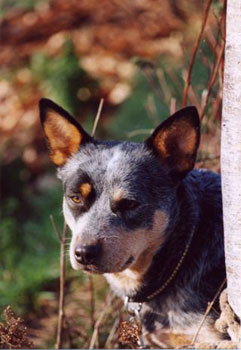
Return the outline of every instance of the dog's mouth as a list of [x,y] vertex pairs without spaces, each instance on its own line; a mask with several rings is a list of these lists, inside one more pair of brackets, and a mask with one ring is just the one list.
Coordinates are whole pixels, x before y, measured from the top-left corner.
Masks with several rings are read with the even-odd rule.
[[102,267],[100,267],[93,265],[86,265],[83,267],[83,271],[89,274],[97,274],[112,273],[124,271],[125,269],[129,267],[134,260],[134,257],[132,256],[130,256],[126,261],[120,269],[119,267],[117,272],[114,268],[112,272],[112,269],[102,269]]
[[133,261],[134,261],[134,257],[132,256],[130,256],[125,263],[123,267],[123,270],[127,268],[128,266],[129,268],[129,264],[130,266]]
[[83,271],[89,274],[102,274],[105,272],[103,271],[99,269],[98,269],[94,266],[88,265],[90,266],[85,266],[83,269]]

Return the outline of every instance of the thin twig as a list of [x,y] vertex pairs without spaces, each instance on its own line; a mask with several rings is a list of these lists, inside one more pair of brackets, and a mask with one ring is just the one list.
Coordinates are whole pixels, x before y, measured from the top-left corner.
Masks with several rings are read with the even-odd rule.
[[194,64],[196,56],[201,40],[206,24],[209,12],[210,7],[212,2],[212,0],[208,0],[206,6],[203,19],[201,28],[195,44],[192,52],[191,59],[188,70],[183,93],[183,106],[186,106],[187,102],[188,91],[191,81],[191,77],[192,71]]
[[113,339],[115,334],[116,334],[116,331],[120,322],[120,317],[117,317],[114,322],[112,327],[107,338],[106,342],[104,346],[105,349],[107,349],[111,347],[111,343]]
[[200,113],[200,119],[202,120],[204,116],[205,112],[208,102],[210,95],[212,91],[213,86],[216,80],[220,65],[223,57],[225,46],[225,42],[223,39],[222,42],[217,60],[216,64],[211,75],[210,81],[209,81],[207,93],[204,99],[204,100],[201,112]]
[[54,230],[60,239],[61,243],[60,264],[60,275],[59,296],[59,304],[57,332],[57,336],[55,348],[57,349],[61,349],[62,347],[62,334],[64,322],[65,315],[64,310],[64,305],[65,299],[64,301],[65,294],[64,296],[65,276],[65,264],[66,246],[67,226],[65,222],[64,223],[62,237],[61,236],[57,229],[57,226],[53,217],[52,215],[50,218],[53,225]]
[[197,108],[200,113],[201,107],[199,101],[191,84],[189,87],[188,93],[188,97],[190,102],[197,107]]
[[152,133],[153,131],[153,129],[139,129],[129,132],[126,134],[129,138],[140,135],[148,135]]
[[149,94],[147,97],[147,102],[145,104],[145,108],[147,112],[147,114],[151,121],[154,127],[155,126],[159,124],[158,116],[157,118],[157,112],[154,99],[153,96],[153,94]]
[[159,69],[156,70],[156,72],[158,79],[160,87],[164,96],[166,102],[169,103],[169,102],[171,98],[171,94],[170,87],[166,81],[164,71],[159,68]]
[[221,19],[220,17],[217,21],[218,27],[218,31],[216,35],[216,39],[215,44],[213,50],[217,58],[218,54],[218,49],[220,37],[220,33],[221,35],[221,40],[222,38],[222,27],[224,18],[225,6],[225,0],[224,2],[223,8],[222,10],[222,14]]
[[101,98],[98,109],[95,119],[95,120],[92,131],[91,135],[94,136],[94,135],[96,131],[97,126],[101,113],[103,106],[104,100],[105,99]]
[[159,87],[158,84],[155,80],[155,77],[153,73],[155,73],[155,70],[153,65],[151,64],[145,64],[140,63],[139,66],[146,79],[151,87],[153,91],[161,102],[163,99],[161,85]]
[[226,282],[226,278],[225,278],[219,288],[213,299],[208,305],[204,315],[196,332],[195,336],[193,338],[191,345],[194,345],[196,341],[200,331],[207,317],[213,306],[215,302],[222,290]]
[[175,113],[176,111],[176,98],[172,97],[170,101],[170,113],[171,115]]
[[100,325],[105,315],[109,313],[107,312],[110,312],[110,306],[113,299],[113,296],[109,294],[108,293],[106,304],[99,316],[96,322],[95,323],[94,330],[91,339],[89,347],[89,349],[93,349],[98,337],[98,333]]
[[55,232],[61,244],[62,239],[60,233],[53,217],[53,215],[50,215],[50,219],[53,227],[54,228],[54,232]]
[[92,331],[94,330],[95,322],[95,292],[94,285],[93,276],[90,275],[89,278],[90,295],[90,315],[91,321]]

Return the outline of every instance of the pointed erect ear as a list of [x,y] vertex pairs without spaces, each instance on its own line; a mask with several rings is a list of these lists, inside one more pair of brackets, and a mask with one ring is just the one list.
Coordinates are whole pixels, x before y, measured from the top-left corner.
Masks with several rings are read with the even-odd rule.
[[50,151],[50,157],[53,163],[57,166],[63,166],[71,155],[75,154],[79,150],[79,146],[87,142],[93,142],[93,138],[88,135],[74,118],[67,112],[49,99],[41,99],[39,103],[40,113],[40,117],[42,125],[47,141]]
[[151,136],[146,141],[146,145],[156,153],[164,165],[169,169],[170,173],[179,178],[183,178],[194,166],[197,151],[200,139],[200,123],[198,113],[196,107],[190,106],[192,107],[187,107],[180,110],[167,119],[156,128]]

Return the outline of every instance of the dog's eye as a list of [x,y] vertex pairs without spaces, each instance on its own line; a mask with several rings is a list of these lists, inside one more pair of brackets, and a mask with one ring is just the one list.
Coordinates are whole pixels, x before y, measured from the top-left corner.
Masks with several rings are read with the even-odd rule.
[[123,199],[122,202],[121,206],[126,210],[131,210],[137,208],[140,204],[140,203],[134,200],[127,199]]
[[77,204],[80,204],[82,201],[81,197],[77,195],[74,195],[70,197],[71,201]]
[[137,208],[140,204],[139,202],[135,200],[125,199],[121,199],[121,200],[117,202],[113,202],[111,205],[111,210],[115,213],[119,212],[124,213],[126,211],[133,210]]

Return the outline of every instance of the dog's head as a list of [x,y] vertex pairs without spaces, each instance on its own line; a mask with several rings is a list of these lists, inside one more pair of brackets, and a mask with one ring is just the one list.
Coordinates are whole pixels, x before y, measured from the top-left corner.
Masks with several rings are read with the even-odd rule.
[[63,183],[64,193],[63,208],[65,220],[72,231],[72,239],[70,249],[70,258],[73,268],[98,273],[113,273],[122,271],[127,268],[141,269],[162,244],[165,239],[166,230],[172,220],[176,207],[176,192],[178,185],[188,172],[193,168],[200,137],[198,115],[195,107],[187,107],[174,114],[157,127],[152,134],[144,143],[101,141],[97,141],[85,132],[78,122],[65,111],[50,100],[42,99],[40,103],[40,114],[41,120],[50,151],[50,157],[52,161],[58,168],[58,174]]

